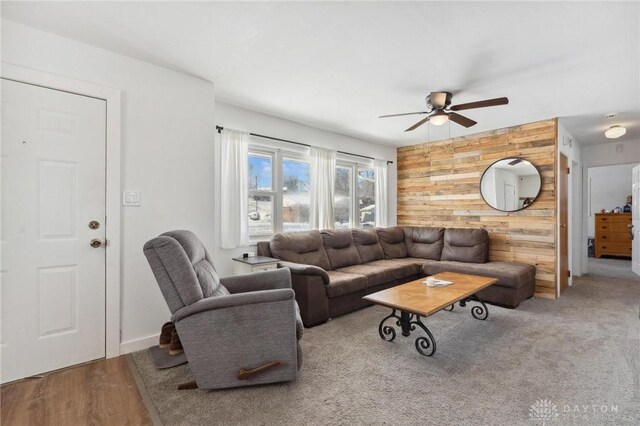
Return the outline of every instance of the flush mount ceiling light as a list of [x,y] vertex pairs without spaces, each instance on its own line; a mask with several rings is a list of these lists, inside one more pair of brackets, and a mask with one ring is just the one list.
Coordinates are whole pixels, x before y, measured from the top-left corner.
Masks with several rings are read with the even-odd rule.
[[615,126],[612,126],[603,133],[605,133],[605,137],[610,139],[614,139],[618,138],[622,136],[626,133],[626,128],[618,125],[613,125]]
[[439,111],[439,112],[429,118],[429,122],[434,125],[436,126],[440,126],[444,124],[449,121],[449,115],[441,111]]

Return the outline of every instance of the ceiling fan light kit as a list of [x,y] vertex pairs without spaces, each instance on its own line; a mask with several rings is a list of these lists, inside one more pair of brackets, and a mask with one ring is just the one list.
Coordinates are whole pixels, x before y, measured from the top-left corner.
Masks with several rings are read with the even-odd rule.
[[464,110],[488,107],[508,104],[509,100],[505,97],[490,99],[451,106],[452,97],[452,93],[448,92],[432,92],[426,97],[427,111],[393,114],[380,116],[379,118],[384,118],[409,115],[416,115],[427,114],[427,118],[424,118],[405,130],[405,132],[412,131],[424,124],[428,122],[436,126],[442,126],[450,120],[467,128],[477,124],[477,122],[455,112]]
[[441,111],[439,111],[439,112],[429,118],[429,122],[435,126],[439,126],[443,125],[449,121],[449,115]]
[[626,134],[626,128],[619,125],[614,125],[607,129],[604,133],[606,138],[611,139],[616,139]]

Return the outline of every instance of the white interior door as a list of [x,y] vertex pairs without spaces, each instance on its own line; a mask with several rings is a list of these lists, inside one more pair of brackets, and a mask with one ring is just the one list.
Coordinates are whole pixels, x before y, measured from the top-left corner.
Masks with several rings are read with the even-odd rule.
[[515,187],[512,185],[506,183],[504,184],[505,202],[505,210],[515,210],[517,209],[515,193]]
[[632,230],[631,228],[632,236],[632,271],[640,276],[640,165],[633,167],[632,176]]
[[[102,100],[2,79],[2,145],[1,149],[2,207],[0,286],[1,331],[0,340],[0,379],[3,383],[105,356],[105,183],[106,103]],[[103,244],[99,248],[90,246],[92,238]],[[91,220],[100,224],[97,229],[90,229]]]

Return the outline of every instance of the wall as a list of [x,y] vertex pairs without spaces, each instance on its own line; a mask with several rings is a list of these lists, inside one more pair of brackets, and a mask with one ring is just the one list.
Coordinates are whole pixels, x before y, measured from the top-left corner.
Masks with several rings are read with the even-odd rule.
[[[537,266],[536,285],[536,295],[551,298],[556,297],[556,203],[555,194],[557,121],[553,119],[468,136],[398,148],[398,225],[461,227],[482,227],[489,231],[491,241],[490,256],[491,260],[509,260],[533,263]],[[511,156],[522,157],[538,167],[542,175],[542,190],[536,201],[528,208],[519,212],[507,213],[494,210],[482,200],[479,190],[479,181],[484,170],[496,160]]]
[[[389,226],[396,225],[396,147],[377,144],[311,127],[273,116],[248,110],[222,102],[217,101],[215,105],[215,121],[216,125],[314,145],[382,159],[395,161],[388,166],[388,203],[387,207]],[[224,250],[220,248],[219,240],[220,218],[224,211],[217,209],[215,217],[216,234],[215,251],[216,267],[223,276],[233,274],[233,263],[232,258],[248,251],[255,251],[255,246],[243,247],[231,250]],[[219,144],[216,144],[216,182],[220,182]],[[299,150],[295,145],[281,144],[281,148]],[[216,184],[216,202],[219,206],[219,184]],[[365,162],[369,160],[350,157],[354,160]],[[265,142],[265,139],[255,138],[255,142]],[[302,151],[309,152],[305,147]],[[267,143],[276,144],[269,140]]]
[[588,169],[588,204],[589,208],[585,211],[588,215],[588,237],[595,237],[595,218],[594,213],[598,212],[603,208],[607,210],[611,210],[615,207],[621,208],[625,205],[627,196],[632,194],[632,170],[636,163],[622,165],[593,167]]
[[582,225],[580,247],[580,262],[583,273],[588,272],[587,239],[589,231],[587,214],[589,209],[588,202],[588,179],[587,179],[589,168],[601,166],[629,164],[640,165],[640,140],[629,140],[627,141],[616,141],[600,144],[582,147],[582,190],[582,213],[584,217],[581,224]]
[[121,349],[125,351],[141,349],[152,344],[154,337],[145,341],[145,337],[158,335],[160,325],[169,319],[170,313],[142,252],[143,244],[149,239],[169,229],[190,229],[197,233],[207,246],[214,246],[214,229],[212,223],[215,216],[214,203],[214,87],[212,83],[181,74],[11,22],[2,21],[2,60],[17,65],[101,85],[122,89],[122,188],[142,191],[142,207],[122,208],[121,278]]
[[584,168],[597,166],[614,165],[634,163],[640,163],[640,140],[631,140],[622,142],[612,142],[582,147],[582,162]]

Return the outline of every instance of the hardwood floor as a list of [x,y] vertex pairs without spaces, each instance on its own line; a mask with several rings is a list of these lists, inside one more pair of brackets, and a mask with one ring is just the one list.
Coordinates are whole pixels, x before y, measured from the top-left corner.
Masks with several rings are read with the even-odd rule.
[[28,425],[152,425],[151,421],[128,366],[126,356],[121,356],[116,358],[99,360],[89,363],[50,373],[39,379],[27,379],[2,386],[0,390],[0,422],[3,426]]

